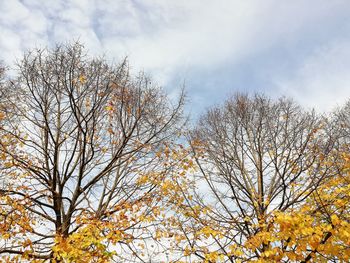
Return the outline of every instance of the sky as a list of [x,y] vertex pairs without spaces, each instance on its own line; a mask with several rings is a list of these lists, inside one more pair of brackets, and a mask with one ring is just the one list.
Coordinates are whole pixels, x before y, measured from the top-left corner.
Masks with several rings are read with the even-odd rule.
[[35,48],[51,47],[57,44],[80,40],[91,55],[104,55],[112,61],[118,61],[127,56],[134,72],[141,70],[152,76],[155,81],[164,87],[170,96],[175,96],[184,85],[188,99],[187,109],[195,119],[209,107],[220,104],[229,96],[237,92],[254,93],[264,93],[273,98],[283,96],[290,97],[308,109],[314,108],[321,112],[333,110],[350,98],[350,0],[295,0],[291,1],[267,0],[128,0],[0,0],[0,59],[12,67],[25,51]]

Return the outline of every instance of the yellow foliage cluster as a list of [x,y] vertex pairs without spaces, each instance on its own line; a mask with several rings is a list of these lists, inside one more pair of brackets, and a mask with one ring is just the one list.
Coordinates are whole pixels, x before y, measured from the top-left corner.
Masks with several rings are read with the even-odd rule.
[[[252,226],[257,231],[247,239],[242,246],[237,246],[235,242],[229,241],[228,236],[231,235],[227,227],[212,219],[215,215],[215,211],[208,206],[205,211],[198,206],[186,207],[182,206],[183,215],[187,218],[191,218],[197,226],[197,230],[192,226],[192,233],[182,226],[185,236],[193,242],[183,242],[183,256],[189,260],[201,262],[224,262],[231,260],[238,262],[327,262],[331,259],[341,262],[349,262],[350,258],[350,158],[344,154],[342,168],[337,175],[325,179],[309,197],[301,204],[283,211],[277,209],[270,212],[256,224],[247,217],[244,221]],[[222,244],[221,248],[216,244]]]

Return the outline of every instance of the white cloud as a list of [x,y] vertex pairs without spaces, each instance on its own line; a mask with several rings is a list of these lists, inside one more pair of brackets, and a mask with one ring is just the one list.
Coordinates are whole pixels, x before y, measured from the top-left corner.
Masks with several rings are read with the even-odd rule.
[[[82,0],[58,1],[36,0],[0,0],[0,9],[2,13],[0,20],[0,48],[4,51],[0,55],[7,63],[11,63],[23,50],[38,46],[52,45],[56,43],[80,39],[92,54],[107,53],[108,57],[119,59],[127,55],[134,69],[144,69],[155,77],[162,84],[166,84],[174,75],[186,77],[188,69],[206,72],[224,65],[238,65],[274,47],[288,47],[302,41],[318,30],[325,28],[350,11],[350,6],[347,0],[320,1],[316,0],[305,1],[301,0],[289,1],[268,0],[264,1],[254,0],[239,1],[223,0],[179,0],[175,1],[153,0]],[[293,76],[294,81],[286,77],[283,86],[292,91],[293,82],[316,86],[307,75],[308,70],[302,66]],[[339,78],[333,79],[339,83],[348,81],[346,73],[337,72]],[[304,61],[314,60],[321,55],[315,54]],[[315,48],[319,48],[319,43],[315,43]],[[297,89],[294,95],[298,96]],[[344,46],[344,52],[348,48]],[[284,78],[280,78],[281,84]]]
[[[106,9],[100,8],[108,14],[100,21],[100,26],[106,30],[101,40],[104,48],[109,54],[122,56],[126,54],[130,57],[132,64],[139,68],[144,68],[151,72],[164,82],[176,72],[181,71],[186,72],[187,67],[206,70],[224,64],[239,64],[245,59],[272,47],[280,44],[288,46],[288,42],[300,41],[304,34],[310,34],[317,24],[328,23],[330,19],[335,19],[338,12],[343,12],[345,2],[341,1],[326,2],[312,1],[299,1],[283,2],[271,0],[265,1],[195,1],[142,1],[143,6],[127,4],[123,9],[117,4],[112,4]],[[115,19],[111,13],[117,14]]]
[[338,40],[330,43],[318,49],[312,54],[304,59],[300,64],[296,72],[277,81],[276,84],[280,89],[280,93],[289,95],[306,107],[313,107],[317,110],[322,111],[327,111],[332,110],[336,107],[341,105],[350,98],[350,40]]

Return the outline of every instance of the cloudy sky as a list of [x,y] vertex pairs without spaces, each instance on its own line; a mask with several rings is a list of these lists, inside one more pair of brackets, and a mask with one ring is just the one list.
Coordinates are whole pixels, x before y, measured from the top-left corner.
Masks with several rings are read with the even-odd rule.
[[272,97],[289,96],[308,108],[313,107],[320,111],[330,110],[344,102],[350,95],[350,0],[295,0],[291,1],[269,0],[97,0],[0,0],[0,59],[11,65],[26,50],[36,47],[51,46],[60,43],[79,39],[87,48],[91,54],[105,54],[109,59],[117,61],[127,55],[134,70],[143,70],[153,76],[156,81],[165,87],[169,94],[175,94],[185,82],[189,101],[189,109],[195,116],[211,105],[220,103],[228,96],[238,91],[250,92],[263,92]]

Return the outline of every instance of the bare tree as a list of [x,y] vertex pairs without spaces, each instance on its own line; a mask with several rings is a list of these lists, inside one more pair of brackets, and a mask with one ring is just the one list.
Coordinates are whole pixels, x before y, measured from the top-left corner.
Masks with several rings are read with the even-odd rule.
[[[10,98],[12,93],[7,84],[6,83],[7,79],[6,78],[6,67],[0,62],[0,127],[10,126],[8,125],[14,118],[13,114],[11,114],[11,105]],[[16,148],[16,144],[14,138],[6,136],[7,133],[0,129],[0,146],[7,146],[8,150],[14,152]],[[7,170],[5,166],[7,159],[6,155],[3,153],[1,153],[0,157],[0,162],[1,172],[0,177],[2,188],[4,188],[7,182]]]
[[[238,257],[228,254],[229,246],[235,244],[242,249],[249,238],[258,233],[263,224],[267,224],[272,211],[285,211],[297,206],[307,198],[317,186],[325,173],[320,167],[322,156],[326,155],[331,148],[327,146],[323,135],[321,118],[313,112],[306,112],[290,100],[282,98],[276,101],[271,100],[262,95],[249,96],[245,95],[236,95],[231,99],[227,100],[223,106],[211,109],[201,118],[195,129],[191,134],[191,142],[198,166],[200,170],[200,176],[207,187],[202,193],[197,193],[196,202],[203,207],[211,204],[212,210],[204,220],[198,219],[197,223],[219,229],[223,234],[221,238],[213,239],[213,245],[221,253],[226,253],[228,261],[234,262]],[[264,244],[253,254],[242,255],[241,259],[249,260],[258,256],[268,248],[269,244]],[[197,248],[197,256],[201,257],[203,250]]]
[[[61,45],[51,50],[36,50],[27,53],[18,65],[18,77],[9,84],[12,90],[16,91],[11,101],[11,106],[16,117],[10,124],[2,127],[2,132],[14,137],[22,146],[19,152],[13,152],[4,147],[0,150],[11,157],[14,167],[24,175],[14,183],[12,188],[7,190],[8,195],[19,198],[26,198],[25,209],[30,212],[32,219],[41,223],[30,231],[31,250],[27,257],[46,260],[51,259],[55,236],[68,237],[79,230],[81,226],[78,219],[84,216],[100,220],[109,220],[119,205],[135,203],[146,196],[150,197],[155,185],[149,184],[141,186],[138,182],[139,177],[150,172],[162,169],[162,163],[156,153],[173,140],[180,131],[183,123],[182,110],[184,99],[183,94],[175,104],[171,103],[162,90],[143,74],[134,77],[130,75],[127,61],[114,65],[108,64],[103,58],[88,58],[80,44]],[[22,245],[3,241],[0,254],[24,254]],[[128,239],[133,238],[133,233],[140,227],[137,219],[130,219],[133,223],[125,227],[129,234]],[[123,248],[136,252],[130,243],[121,241],[117,243]],[[133,258],[138,258],[137,252],[132,254]]]
[[338,108],[335,110],[330,114],[329,115],[327,119],[328,121],[328,125],[327,129],[329,136],[333,138],[334,146],[336,148],[339,150],[348,150],[346,149],[341,149],[344,147],[349,147],[350,143],[350,120],[349,116],[350,110],[350,101],[347,101],[343,106]]

